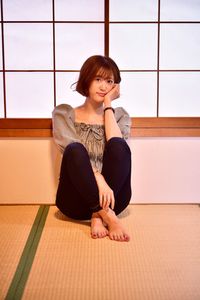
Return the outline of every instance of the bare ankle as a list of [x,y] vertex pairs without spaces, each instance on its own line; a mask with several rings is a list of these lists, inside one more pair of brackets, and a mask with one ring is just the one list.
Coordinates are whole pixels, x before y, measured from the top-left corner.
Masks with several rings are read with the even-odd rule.
[[109,232],[109,236],[111,240],[120,241],[128,241],[130,240],[130,236],[129,235],[122,225],[120,221],[113,210],[109,209],[107,210],[102,210],[98,212],[104,222],[107,224]]
[[114,211],[109,208],[106,210],[103,209],[98,212],[99,215],[107,225],[111,222],[117,222],[118,220],[118,219]]
[[95,212],[93,213],[91,218],[99,218],[100,217],[98,213],[99,212]]

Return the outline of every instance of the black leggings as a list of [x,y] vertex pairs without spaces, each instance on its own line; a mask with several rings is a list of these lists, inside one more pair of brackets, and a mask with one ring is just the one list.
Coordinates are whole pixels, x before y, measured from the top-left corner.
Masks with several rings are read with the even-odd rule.
[[[83,144],[79,143],[71,143],[66,148],[63,155],[61,167],[60,176],[56,199],[56,204],[62,213],[71,218],[82,220],[90,219],[93,212],[98,212],[101,208],[99,204],[99,193],[97,184],[91,165],[88,153]],[[110,188],[113,190],[115,198],[115,205],[114,210],[117,215],[124,210],[130,202],[131,196],[131,153],[129,147],[124,139],[117,137],[112,138],[106,143],[104,152],[102,174]]]

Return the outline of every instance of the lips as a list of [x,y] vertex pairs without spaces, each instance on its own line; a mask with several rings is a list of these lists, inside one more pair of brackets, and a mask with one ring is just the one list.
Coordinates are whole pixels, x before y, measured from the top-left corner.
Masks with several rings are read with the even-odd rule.
[[101,97],[105,97],[106,94],[104,93],[97,93],[97,95]]

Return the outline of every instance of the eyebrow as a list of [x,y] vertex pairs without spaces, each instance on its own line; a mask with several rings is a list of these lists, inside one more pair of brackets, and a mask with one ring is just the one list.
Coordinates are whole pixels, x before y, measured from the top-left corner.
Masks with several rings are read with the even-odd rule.
[[103,76],[103,74],[101,75],[102,74],[98,74],[94,77],[99,77],[105,79],[107,79],[114,80],[114,76],[110,77],[111,76]]

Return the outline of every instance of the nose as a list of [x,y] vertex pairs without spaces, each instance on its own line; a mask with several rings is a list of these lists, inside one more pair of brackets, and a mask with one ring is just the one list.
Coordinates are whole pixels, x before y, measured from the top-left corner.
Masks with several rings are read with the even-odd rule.
[[102,80],[100,85],[100,89],[104,91],[105,89],[106,91],[107,85],[106,83],[105,80]]

